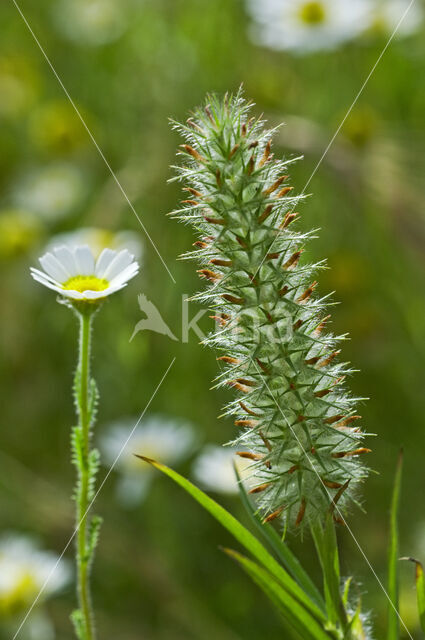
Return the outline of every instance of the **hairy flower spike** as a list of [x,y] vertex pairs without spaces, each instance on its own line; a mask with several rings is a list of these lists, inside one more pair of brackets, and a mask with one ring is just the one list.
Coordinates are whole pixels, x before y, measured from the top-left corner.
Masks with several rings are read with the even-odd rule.
[[[243,450],[238,454],[252,462],[253,490],[266,522],[279,518],[296,527],[323,519],[327,512],[342,508],[355,499],[356,487],[368,474],[360,459],[370,450],[363,447],[363,432],[350,424],[359,418],[355,413],[356,401],[343,386],[348,367],[339,361],[338,338],[327,331],[329,316],[324,317],[327,302],[317,295],[314,277],[322,266],[301,261],[306,243],[313,234],[294,229],[298,214],[293,211],[301,198],[293,195],[292,188],[282,184],[288,180],[287,168],[291,160],[274,160],[271,143],[273,131],[266,128],[260,119],[248,118],[251,107],[239,93],[222,101],[210,95],[207,106],[192,114],[191,127],[175,124],[185,139],[181,154],[184,163],[177,170],[188,191],[197,197],[197,202],[185,201],[174,215],[193,226],[199,235],[195,251],[186,255],[201,262],[200,274],[208,281],[207,289],[195,297],[211,308],[219,322],[206,341],[224,353],[218,360],[223,368],[217,384],[233,388],[238,396],[225,408],[241,431],[236,442]],[[214,273],[207,269],[207,265],[214,265]]]

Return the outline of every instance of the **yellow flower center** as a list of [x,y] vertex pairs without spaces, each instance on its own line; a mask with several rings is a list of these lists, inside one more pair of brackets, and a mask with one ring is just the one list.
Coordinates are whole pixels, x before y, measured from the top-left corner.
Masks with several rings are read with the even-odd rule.
[[299,16],[301,20],[305,23],[309,25],[314,26],[318,25],[324,22],[326,18],[326,11],[324,5],[319,1],[313,1],[307,2],[302,5],[299,12]]
[[90,291],[102,291],[106,289],[109,285],[108,280],[99,278],[94,275],[78,275],[71,278],[62,284],[63,289],[68,290],[74,290],[79,292]]
[[10,591],[0,593],[0,615],[13,615],[18,613],[22,610],[26,608],[36,594],[38,589],[38,584],[29,569],[27,572],[23,572],[22,574],[10,590]]

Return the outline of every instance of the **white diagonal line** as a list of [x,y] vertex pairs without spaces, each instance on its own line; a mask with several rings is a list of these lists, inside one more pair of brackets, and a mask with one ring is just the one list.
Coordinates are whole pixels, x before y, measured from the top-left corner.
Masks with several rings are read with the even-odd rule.
[[389,39],[377,59],[371,70],[365,80],[354,100],[330,141],[318,162],[306,184],[302,192],[302,196],[304,194],[310,183],[324,159],[333,143],[359,99],[369,81],[394,38],[407,15],[416,0],[411,0],[392,33]]
[[103,152],[85,121],[81,113],[65,86],[61,78],[54,67],[51,61],[34,32],[16,0],[12,1],[25,24],[34,40],[69,101],[105,164],[118,187],[143,230],[152,246],[162,263],[168,274],[174,283],[177,283],[174,278],[157,247],[137,212]]
[[151,403],[165,379],[174,363],[177,358],[174,357],[159,382],[129,435],[106,474],[88,507],[72,534],[55,564],[52,568],[28,611],[23,619],[12,640],[16,640],[17,637],[44,591],[63,557],[70,545],[87,515],[113,470],[122,454],[145,414]]
[[[397,33],[400,27],[407,15],[416,0],[411,0],[409,4],[401,17],[384,47],[366,78],[343,119],[331,139],[306,183],[299,197],[301,198],[310,184],[331,147],[353,109],[359,99],[380,62]],[[265,260],[265,256],[254,274],[254,278],[258,273],[262,266]],[[269,247],[268,253],[270,253],[278,237],[277,235]],[[290,212],[292,213],[297,205],[295,203]]]
[[[381,580],[377,574],[363,549],[352,530],[346,521],[337,503],[334,503],[334,507],[349,532],[360,552],[391,606],[393,608],[406,632],[411,640],[414,640],[400,614],[391,598]],[[314,473],[315,473],[327,494],[331,503],[333,503],[333,498],[316,469],[311,459],[291,425],[289,421],[273,394],[257,364],[251,359],[251,361],[260,375],[268,391],[285,421],[310,464]]]

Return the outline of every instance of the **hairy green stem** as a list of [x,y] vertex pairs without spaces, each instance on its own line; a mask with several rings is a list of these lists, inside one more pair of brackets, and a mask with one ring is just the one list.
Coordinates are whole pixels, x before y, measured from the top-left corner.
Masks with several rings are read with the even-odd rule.
[[80,608],[83,616],[86,640],[94,640],[95,635],[94,630],[89,579],[89,556],[87,544],[87,511],[89,503],[90,483],[90,467],[89,463],[90,443],[90,427],[91,419],[89,405],[90,365],[91,330],[91,315],[81,313],[80,318],[80,330],[78,376],[78,388],[76,388],[78,408],[79,425],[82,440],[81,463],[78,467],[78,478],[79,488],[77,492],[77,521],[78,531],[77,546],[78,596]]

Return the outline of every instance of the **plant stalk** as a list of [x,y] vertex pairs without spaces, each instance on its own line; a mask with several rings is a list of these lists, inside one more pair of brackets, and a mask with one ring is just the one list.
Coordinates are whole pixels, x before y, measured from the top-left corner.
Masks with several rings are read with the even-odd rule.
[[91,327],[92,315],[87,313],[79,313],[80,323],[79,358],[79,374],[76,392],[78,407],[79,427],[81,431],[82,447],[81,464],[77,465],[78,469],[77,510],[77,524],[78,528],[77,547],[77,589],[79,604],[84,621],[86,640],[94,640],[95,636],[91,599],[89,577],[89,556],[87,540],[87,511],[89,503],[90,481],[89,456],[90,450],[90,431],[91,421],[89,403],[90,366],[91,334]]

